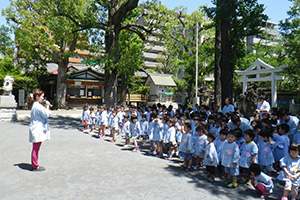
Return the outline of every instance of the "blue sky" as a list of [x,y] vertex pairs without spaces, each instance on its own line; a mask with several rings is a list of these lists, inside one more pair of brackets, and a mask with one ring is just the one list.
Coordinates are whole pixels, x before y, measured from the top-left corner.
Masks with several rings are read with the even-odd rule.
[[[287,16],[286,12],[290,9],[288,8],[293,4],[287,0],[259,0],[259,3],[265,4],[266,9],[265,12],[269,17],[270,21],[278,23],[280,20],[284,20]],[[189,13],[193,12],[193,11],[197,10],[200,5],[205,5],[212,6],[211,0],[188,0],[184,1],[180,0],[162,0],[160,1],[170,9],[172,9],[177,6],[181,6],[182,5],[187,7]],[[3,8],[6,8],[9,4],[9,0],[1,0],[0,8],[1,12]],[[6,22],[5,17],[1,16],[0,17],[0,25],[5,24]]]
[[[289,16],[285,13],[289,10],[289,7],[293,5],[292,4],[289,0],[258,0],[258,2],[265,5],[265,14],[267,14],[272,22],[279,23],[280,20],[284,20]],[[188,12],[190,13],[198,9],[199,6],[202,5],[213,6],[213,5],[210,0],[188,0],[184,1],[180,0],[161,0],[162,4],[166,5],[169,9],[173,9],[175,7],[182,5],[188,8]]]

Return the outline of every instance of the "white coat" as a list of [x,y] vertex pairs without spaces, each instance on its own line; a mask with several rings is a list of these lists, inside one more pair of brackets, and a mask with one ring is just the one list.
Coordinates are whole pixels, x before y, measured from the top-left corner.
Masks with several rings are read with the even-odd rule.
[[44,106],[37,102],[34,102],[31,111],[31,120],[29,130],[29,142],[33,143],[42,142],[46,140],[50,140],[50,132],[49,125],[47,119],[50,115],[51,114],[49,110],[47,110]]

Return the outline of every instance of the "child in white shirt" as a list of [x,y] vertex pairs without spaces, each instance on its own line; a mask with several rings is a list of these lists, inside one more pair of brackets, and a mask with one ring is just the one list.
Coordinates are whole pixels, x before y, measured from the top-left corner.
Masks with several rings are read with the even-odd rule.
[[208,143],[206,147],[205,148],[205,153],[203,163],[206,167],[207,173],[208,173],[207,178],[210,182],[214,182],[215,173],[216,171],[216,167],[219,163],[219,161],[217,153],[215,146],[213,142],[216,138],[216,137],[215,133],[208,133],[207,135],[207,139]]

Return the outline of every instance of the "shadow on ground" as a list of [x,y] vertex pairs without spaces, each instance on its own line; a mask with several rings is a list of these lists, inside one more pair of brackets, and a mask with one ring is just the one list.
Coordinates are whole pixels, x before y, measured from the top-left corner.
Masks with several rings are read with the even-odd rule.
[[[207,174],[205,169],[193,170],[189,172],[185,172],[181,167],[180,161],[179,159],[173,159],[170,163],[165,169],[171,173],[175,176],[180,177],[187,177],[190,179],[189,183],[194,184],[196,187],[204,189],[208,191],[215,196],[220,196],[220,199],[225,196],[231,199],[243,200],[247,198],[247,197],[251,198],[255,198],[255,197],[259,198],[261,195],[254,193],[254,189],[251,185],[239,183],[237,188],[233,189],[227,188],[224,185],[225,180],[217,177],[215,182],[208,182],[205,178],[206,174]],[[278,175],[275,173],[271,176],[274,183],[274,189],[273,193],[269,195],[268,199],[273,200],[277,199],[277,200],[281,198],[283,191],[283,186],[279,184],[279,183],[276,177]]]
[[[50,117],[48,120],[48,122],[50,126],[50,128],[56,128],[67,129],[74,128],[72,129],[77,129],[80,127],[82,127],[82,123],[80,119],[78,119],[70,117],[63,117],[60,116],[56,117]],[[27,126],[29,126],[30,122],[30,118],[26,118],[22,120],[14,121],[13,123],[21,124]]]
[[14,164],[14,166],[18,166],[19,168],[23,170],[32,171],[32,165],[28,163],[17,163],[19,164]]

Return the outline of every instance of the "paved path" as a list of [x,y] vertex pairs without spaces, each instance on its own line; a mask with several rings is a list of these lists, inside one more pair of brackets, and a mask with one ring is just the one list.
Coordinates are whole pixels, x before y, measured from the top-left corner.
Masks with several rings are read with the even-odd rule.
[[[237,189],[226,189],[220,180],[212,184],[203,179],[204,171],[183,172],[180,168],[181,162],[177,160],[169,161],[151,156],[146,148],[134,153],[122,147],[123,139],[118,139],[116,145],[105,140],[101,140],[83,133],[76,128],[81,124],[80,120],[73,116],[64,117],[59,114],[50,119],[51,135],[51,141],[44,142],[41,147],[39,163],[47,169],[43,172],[33,172],[29,170],[31,145],[28,141],[28,118],[18,122],[0,122],[0,199],[14,200],[25,199],[57,199],[62,200],[85,199],[115,199],[119,200],[140,199],[150,200],[163,199],[181,200],[206,199],[214,200],[241,199],[258,199],[258,196],[253,195],[250,187],[240,185]],[[279,195],[273,195],[272,199],[279,199]],[[281,189],[277,190],[281,193]]]

